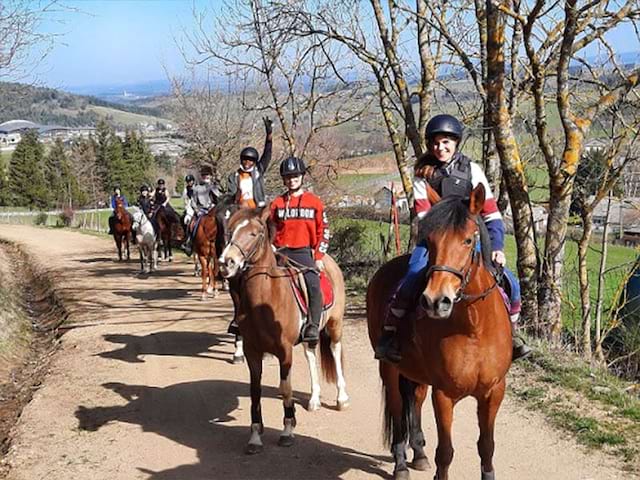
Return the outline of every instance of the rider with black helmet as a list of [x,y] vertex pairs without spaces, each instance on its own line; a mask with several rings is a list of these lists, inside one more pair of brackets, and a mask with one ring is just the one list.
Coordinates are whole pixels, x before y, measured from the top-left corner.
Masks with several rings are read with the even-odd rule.
[[109,229],[109,234],[113,234],[114,230],[115,222],[116,217],[115,216],[116,203],[118,199],[122,200],[124,207],[127,208],[129,206],[126,198],[121,192],[120,185],[116,184],[113,187],[113,193],[110,198],[110,204],[113,211],[113,214],[109,217],[108,221]]
[[280,173],[287,191],[271,202],[271,219],[276,229],[273,243],[279,253],[290,259],[295,266],[302,267],[309,298],[309,321],[303,333],[303,341],[308,342],[312,345],[318,341],[320,320],[322,312],[322,295],[320,289],[320,271],[324,270],[323,258],[328,249],[329,229],[323,203],[319,197],[304,189],[303,184],[306,167],[303,160],[296,157],[289,157],[280,164]]
[[242,150],[240,154],[240,167],[228,176],[228,194],[234,197],[235,201],[238,205],[252,208],[266,206],[266,200],[264,182],[264,174],[271,160],[272,150],[272,121],[266,117],[263,120],[265,126],[266,136],[265,144],[262,156],[259,156],[258,151],[252,147],[247,147]]
[[187,174],[185,177],[185,186],[182,193],[182,197],[184,204],[185,211],[184,209],[183,219],[182,223],[185,235],[185,239],[188,234],[188,226],[195,213],[192,203],[192,199],[194,191],[195,177],[191,174]]
[[[427,184],[442,197],[457,196],[468,198],[473,188],[482,183],[485,189],[485,202],[481,215],[490,236],[493,262],[504,268],[511,285],[511,316],[513,328],[519,316],[520,306],[519,284],[516,278],[505,266],[506,261],[504,253],[504,226],[501,215],[487,179],[481,167],[460,152],[458,148],[463,135],[464,126],[454,116],[444,114],[434,116],[426,125],[427,152],[418,159],[414,167],[414,180],[413,187],[415,199],[415,207],[418,218],[424,217],[431,206],[427,196]],[[427,244],[421,241],[413,251],[409,263],[408,270],[391,302],[385,321],[383,333],[375,350],[375,357],[395,363],[401,361],[401,345],[397,333],[398,326],[416,303],[421,283],[425,276],[428,260]],[[530,350],[523,341],[514,335],[513,360],[529,354]]]
[[154,215],[162,208],[164,209],[170,223],[179,223],[180,219],[178,215],[170,204],[170,197],[167,192],[165,179],[162,178],[158,179],[156,187],[151,197],[153,205]]

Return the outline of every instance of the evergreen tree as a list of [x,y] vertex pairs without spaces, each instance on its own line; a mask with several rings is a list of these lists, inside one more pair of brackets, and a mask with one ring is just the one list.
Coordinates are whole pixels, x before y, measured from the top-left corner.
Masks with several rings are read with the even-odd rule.
[[7,172],[7,168],[4,163],[0,163],[0,206],[4,206],[8,204],[8,191]]
[[62,168],[66,161],[66,155],[62,141],[58,137],[53,146],[49,151],[45,158],[44,173],[48,188],[48,202],[50,207],[55,208],[59,207],[63,200],[64,193],[62,175]]
[[123,153],[128,175],[126,185],[127,191],[133,195],[137,192],[140,185],[147,182],[151,183],[150,180],[150,170],[154,162],[153,156],[146,145],[142,136],[133,131],[128,131],[126,135],[123,147]]
[[109,151],[112,140],[115,135],[111,127],[102,119],[96,126],[96,134],[94,142],[95,148],[95,172],[98,178],[102,179],[102,190],[106,192],[110,192],[112,188],[109,183],[110,183],[109,172],[110,174],[110,158]]
[[42,144],[39,142],[35,131],[27,131],[22,137],[12,155],[9,167],[8,178],[8,194],[10,204],[16,206],[24,206],[40,208],[46,208],[48,201],[47,186],[45,181],[44,162],[44,150]]

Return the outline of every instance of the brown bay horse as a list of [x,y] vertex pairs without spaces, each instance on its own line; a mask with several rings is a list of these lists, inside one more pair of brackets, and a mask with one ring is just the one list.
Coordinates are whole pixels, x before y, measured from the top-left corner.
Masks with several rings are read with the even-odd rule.
[[158,253],[158,258],[172,262],[172,244],[171,246],[175,221],[164,206],[159,206],[154,214],[159,230],[157,234],[159,240],[158,245],[159,250]]
[[[228,223],[229,240],[220,257],[220,267],[224,278],[235,278],[238,284],[239,305],[238,322],[244,342],[244,352],[250,372],[251,410],[251,435],[245,450],[248,454],[260,453],[263,448],[261,437],[263,426],[261,410],[261,384],[263,355],[270,353],[278,359],[280,367],[280,391],[283,397],[284,415],[284,429],[278,442],[279,446],[291,446],[293,442],[293,432],[296,422],[291,380],[291,370],[293,358],[293,347],[298,341],[304,319],[292,292],[289,270],[278,266],[276,255],[271,245],[268,223],[269,207],[262,209],[240,209],[231,216]],[[337,385],[337,409],[347,408],[349,402],[342,367],[343,359],[341,339],[345,304],[344,280],[338,265],[327,255],[325,259],[326,272],[333,286],[335,298],[333,305],[324,313],[321,327],[320,346],[321,368],[327,380]],[[307,407],[311,412],[320,408],[320,387],[316,362],[316,347],[304,343],[304,351],[309,367],[312,387],[311,396]]]
[[[425,441],[421,426],[421,409],[430,384],[438,435],[438,442],[435,459],[437,469],[434,480],[446,480],[454,452],[451,435],[454,405],[460,400],[471,395],[477,400],[480,435],[477,446],[481,461],[481,480],[495,480],[493,464],[495,419],[505,392],[505,378],[511,363],[511,334],[508,314],[494,277],[487,267],[489,260],[478,252],[481,233],[479,213],[482,209],[485,197],[484,188],[480,185],[473,190],[469,200],[465,201],[458,197],[447,198],[434,205],[421,224],[429,254],[429,264],[417,308],[399,327],[399,334],[403,340],[402,359],[398,365],[380,361],[380,373],[384,388],[385,414],[385,440],[391,448],[395,464],[394,479],[409,479],[406,452],[407,442],[414,452],[413,468],[425,471],[429,466],[424,450]],[[389,302],[408,267],[408,256],[396,258],[382,266],[370,281],[367,293],[367,312],[370,342],[375,346],[380,336]]]
[[122,261],[123,253],[121,248],[126,247],[126,259],[130,260],[130,242],[132,222],[130,213],[125,208],[123,200],[120,198],[116,199],[115,218],[113,229],[113,237],[117,247],[119,261]]
[[218,260],[217,255],[220,250],[218,245],[220,236],[216,214],[217,210],[214,207],[201,217],[193,241],[193,251],[199,265],[199,270],[202,282],[201,292],[202,300],[206,300],[208,294],[213,294],[214,299],[217,295],[217,288],[216,279],[218,275]]

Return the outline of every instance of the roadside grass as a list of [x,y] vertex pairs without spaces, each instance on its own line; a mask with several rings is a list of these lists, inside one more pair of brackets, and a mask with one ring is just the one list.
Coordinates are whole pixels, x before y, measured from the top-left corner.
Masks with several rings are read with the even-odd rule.
[[535,351],[527,360],[513,364],[509,378],[509,391],[533,411],[542,412],[555,427],[573,434],[580,443],[590,448],[600,449],[621,459],[629,471],[640,472],[640,399],[637,394],[637,385],[624,381],[602,369],[592,368],[580,358],[568,352],[550,348],[542,342],[534,342]]

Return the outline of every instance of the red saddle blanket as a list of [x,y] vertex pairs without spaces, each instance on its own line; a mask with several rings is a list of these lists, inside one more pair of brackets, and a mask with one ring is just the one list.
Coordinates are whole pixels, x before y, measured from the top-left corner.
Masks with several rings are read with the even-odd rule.
[[[290,281],[295,298],[304,316],[308,314],[308,307],[306,293],[304,290],[304,281],[297,270],[290,269]],[[334,293],[332,285],[328,276],[323,272],[320,273],[320,284],[323,300],[323,311],[328,309],[334,304]]]

